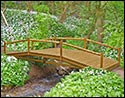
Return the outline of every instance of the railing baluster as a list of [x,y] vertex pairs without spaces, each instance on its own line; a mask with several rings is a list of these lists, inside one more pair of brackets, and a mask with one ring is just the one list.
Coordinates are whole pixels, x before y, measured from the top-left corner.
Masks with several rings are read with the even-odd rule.
[[100,68],[104,67],[103,66],[103,53],[101,53],[100,56],[101,56],[100,63]]
[[60,40],[60,63],[62,60],[62,46],[63,40]]
[[118,48],[118,60],[120,66],[120,50],[122,49]]
[[32,51],[34,47],[34,41],[32,41],[32,49],[31,47]]
[[28,43],[28,54],[29,56],[30,48],[30,38],[27,39]]
[[86,38],[84,38],[84,47],[86,50],[86,46],[87,42]]
[[4,52],[6,55],[6,42],[4,42]]
[[[57,44],[55,42],[54,45],[55,49],[57,46]],[[56,37],[54,37],[54,41],[56,41]]]

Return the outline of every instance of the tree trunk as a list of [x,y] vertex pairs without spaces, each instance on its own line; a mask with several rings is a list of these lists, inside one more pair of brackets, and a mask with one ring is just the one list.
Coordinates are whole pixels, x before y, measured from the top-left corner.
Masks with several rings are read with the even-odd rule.
[[59,20],[62,24],[66,18],[66,13],[69,6],[69,4],[67,0],[66,6],[65,6],[63,11],[60,17],[60,18]]
[[32,9],[32,1],[27,1],[27,10],[29,13]]
[[104,31],[103,27],[104,23],[104,11],[101,7],[101,1],[99,1],[99,5],[97,6],[96,13],[96,19],[97,17],[96,23],[97,33],[97,37],[99,42],[102,42],[103,37],[102,32]]

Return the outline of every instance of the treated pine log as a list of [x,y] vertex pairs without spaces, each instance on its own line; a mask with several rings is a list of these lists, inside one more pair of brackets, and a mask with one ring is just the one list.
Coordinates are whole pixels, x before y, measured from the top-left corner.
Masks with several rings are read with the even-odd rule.
[[120,50],[122,49],[118,48],[118,60],[120,66]]
[[6,42],[4,42],[4,52],[6,55]]
[[80,47],[69,44],[65,43],[63,43],[64,45],[72,47],[80,50],[85,51],[89,53],[95,54],[96,55],[100,55],[100,53],[94,52]]
[[17,41],[7,42],[5,43],[7,44],[11,44],[19,42],[24,42],[28,40],[15,40]]
[[57,41],[45,40],[40,40],[30,39],[30,41],[35,42],[46,42],[51,43],[55,43],[59,44],[61,42]]
[[62,48],[63,40],[61,40],[60,43],[60,61],[62,61]]
[[101,57],[99,58],[101,58],[100,63],[100,68],[103,68],[103,53],[100,54]]
[[106,44],[104,44],[100,42],[95,41],[88,39],[87,40],[87,41],[92,42],[99,45],[111,48],[117,50],[117,48],[110,46]]

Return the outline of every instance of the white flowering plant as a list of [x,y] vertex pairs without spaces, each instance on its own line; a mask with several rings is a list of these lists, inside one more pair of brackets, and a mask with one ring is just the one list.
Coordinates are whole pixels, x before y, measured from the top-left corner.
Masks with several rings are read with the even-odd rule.
[[27,61],[19,60],[16,58],[12,56],[7,56],[3,54],[1,54],[1,86],[11,85],[14,86],[19,86],[24,85],[25,81],[28,79],[29,79],[28,73],[29,69],[29,65]]
[[92,68],[93,67],[87,67],[82,69],[81,69],[77,72],[72,71],[69,75],[67,75],[63,78],[61,78],[61,82],[58,82],[55,87],[51,88],[50,91],[45,92],[44,97],[124,97],[124,79],[123,79],[117,74],[116,73],[105,70]]

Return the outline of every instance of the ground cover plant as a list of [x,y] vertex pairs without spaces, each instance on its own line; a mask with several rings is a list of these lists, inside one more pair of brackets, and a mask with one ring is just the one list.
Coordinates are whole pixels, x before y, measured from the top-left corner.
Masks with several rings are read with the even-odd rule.
[[12,56],[7,56],[4,54],[1,55],[1,61],[2,59],[1,64],[1,85],[4,86],[8,85],[15,86],[20,86],[24,85],[25,81],[28,79],[29,79],[28,73],[29,69],[29,65],[27,61],[19,60]]
[[124,80],[117,74],[113,72],[108,71],[100,69],[96,69],[91,67],[85,67],[87,68],[80,69],[79,72],[71,72],[71,74],[70,75],[66,75],[65,77],[61,79],[61,82],[57,83],[55,87],[51,88],[50,91],[46,92],[44,95],[44,97],[124,97]]
[[[102,26],[104,31],[100,32],[103,36],[102,42],[111,46],[116,47],[120,47],[121,49],[121,55],[120,66],[124,67],[124,25],[123,27],[124,21],[123,13],[124,9],[124,5],[122,1],[117,2],[113,1],[114,2],[102,2],[104,1],[96,2],[97,1],[92,2],[88,1],[84,2],[67,2],[59,1],[61,2],[56,1],[52,2],[43,1],[37,2],[32,2],[32,6],[31,8],[33,8],[30,13],[30,7],[28,6],[28,2],[24,1],[19,2],[17,1],[8,1],[4,2],[3,0],[2,5],[3,9],[5,7],[3,3],[7,3],[5,4],[7,8],[4,14],[6,18],[9,25],[7,27],[3,21],[3,17],[1,15],[1,46],[3,46],[3,41],[8,41],[26,39],[28,38],[41,39],[52,37],[79,37],[83,38],[84,37],[88,37],[93,40],[97,41],[98,39],[98,27]],[[6,85],[8,83],[14,85],[22,85],[27,78],[24,78],[24,76],[27,77],[27,75],[23,76],[24,72],[23,71],[25,70],[20,70],[24,65],[25,67],[25,61],[16,60],[12,63],[7,61],[10,57],[4,56],[6,55],[1,54],[2,60],[3,58],[1,65],[2,75],[1,82],[2,80],[2,85]],[[97,48],[99,47],[95,45],[90,43],[89,42],[88,49],[99,52],[103,52],[106,57],[117,59],[117,52],[110,49],[107,49],[103,47]],[[22,44],[18,43],[20,44],[16,44],[16,47],[13,47],[13,45],[8,46],[8,50],[27,50],[27,43]],[[34,48],[39,49],[41,49],[51,47],[51,45],[48,45],[39,43],[35,43],[36,47]],[[69,41],[68,42],[68,43],[83,47],[84,43],[82,42],[71,41],[73,40]],[[16,72],[17,76],[13,81],[12,69],[13,71],[16,69],[18,70],[14,72]],[[102,25],[97,25],[99,22],[100,16],[98,17],[97,15],[99,11],[101,16],[103,14],[104,18],[102,16],[100,21]],[[66,17],[62,21],[60,17],[64,15],[64,17],[66,14]],[[51,4],[55,5],[54,6],[55,12],[53,12],[53,7]],[[101,8],[98,12],[98,10],[99,6]],[[14,69],[11,67],[15,65]],[[12,34],[10,36],[10,30]],[[6,79],[4,77],[10,77]],[[7,9],[9,8],[14,8],[12,9]],[[27,69],[26,73],[29,70]],[[66,10],[66,13],[62,13],[65,12]],[[68,7],[66,6],[69,5]],[[26,11],[21,11],[24,10]]]

